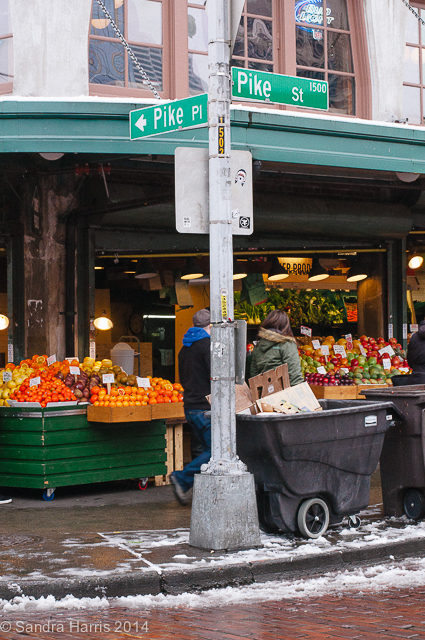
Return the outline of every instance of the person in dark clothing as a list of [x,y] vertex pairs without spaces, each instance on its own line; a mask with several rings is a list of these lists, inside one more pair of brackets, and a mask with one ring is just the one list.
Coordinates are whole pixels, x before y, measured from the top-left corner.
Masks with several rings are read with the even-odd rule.
[[425,319],[419,323],[418,331],[413,334],[410,340],[407,353],[407,359],[409,366],[412,370],[412,374],[408,375],[408,384],[425,384]]
[[195,474],[200,472],[201,465],[207,463],[211,456],[211,420],[204,415],[210,408],[210,404],[205,397],[211,393],[210,354],[210,311],[203,309],[193,315],[193,327],[186,332],[183,339],[183,346],[178,355],[179,373],[180,382],[184,389],[184,409],[186,420],[201,444],[202,452],[195,458],[182,470],[173,472],[170,477],[177,500],[184,505],[189,503],[188,491],[193,485]]

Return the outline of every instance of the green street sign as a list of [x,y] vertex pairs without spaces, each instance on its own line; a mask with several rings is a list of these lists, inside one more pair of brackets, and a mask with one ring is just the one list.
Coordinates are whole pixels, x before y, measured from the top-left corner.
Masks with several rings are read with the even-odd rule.
[[177,130],[206,126],[208,122],[208,94],[206,93],[183,99],[135,110],[130,112],[130,139],[133,140],[161,134]]
[[232,67],[232,97],[238,99],[284,104],[324,110],[328,110],[328,83],[324,81],[283,75],[236,67]]

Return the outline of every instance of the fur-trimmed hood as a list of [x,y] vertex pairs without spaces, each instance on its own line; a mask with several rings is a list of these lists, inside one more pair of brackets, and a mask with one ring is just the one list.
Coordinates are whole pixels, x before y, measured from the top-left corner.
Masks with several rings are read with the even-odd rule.
[[279,343],[292,342],[296,345],[297,344],[295,338],[291,336],[285,336],[275,331],[267,329],[261,328],[259,330],[258,337],[269,341],[275,343]]

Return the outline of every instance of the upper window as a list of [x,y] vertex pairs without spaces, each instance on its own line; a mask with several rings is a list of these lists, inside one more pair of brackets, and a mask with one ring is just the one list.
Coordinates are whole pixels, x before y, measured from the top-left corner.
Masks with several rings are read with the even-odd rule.
[[329,110],[333,112],[339,112],[352,115],[356,114],[355,103],[355,79],[349,19],[346,0],[295,0],[296,44],[296,54],[297,76],[301,76],[329,82]]
[[13,82],[13,41],[9,16],[9,0],[0,0],[0,89],[0,93],[11,91],[11,85],[9,88],[1,86]]
[[[129,43],[136,58],[158,92],[163,92],[163,67],[162,0],[105,0],[105,4],[119,29]],[[147,85],[140,72],[117,36],[108,20],[95,0],[94,0],[90,30],[89,63],[89,82],[94,84],[149,90]]]
[[204,7],[204,0],[188,0],[188,49],[189,91],[190,95],[207,92],[208,90],[208,20],[206,11]]
[[233,65],[259,70],[273,72],[274,68],[273,35],[273,4],[272,0],[246,0],[236,38],[233,54]]
[[[425,29],[414,15],[408,11],[406,31],[406,43],[404,63],[403,90],[403,113],[410,123],[415,124],[420,124],[424,123],[424,109],[425,105],[424,101],[425,79]],[[425,18],[425,9],[413,4],[411,5],[424,20]]]

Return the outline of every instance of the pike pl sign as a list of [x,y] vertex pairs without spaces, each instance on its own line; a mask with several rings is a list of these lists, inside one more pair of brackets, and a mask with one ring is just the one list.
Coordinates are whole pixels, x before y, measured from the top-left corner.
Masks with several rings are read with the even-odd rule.
[[130,139],[134,140],[179,130],[207,126],[208,122],[208,93],[195,96],[136,110],[130,112]]
[[324,81],[283,75],[235,67],[232,67],[232,98],[270,103],[277,103],[324,110],[328,110],[328,83]]

